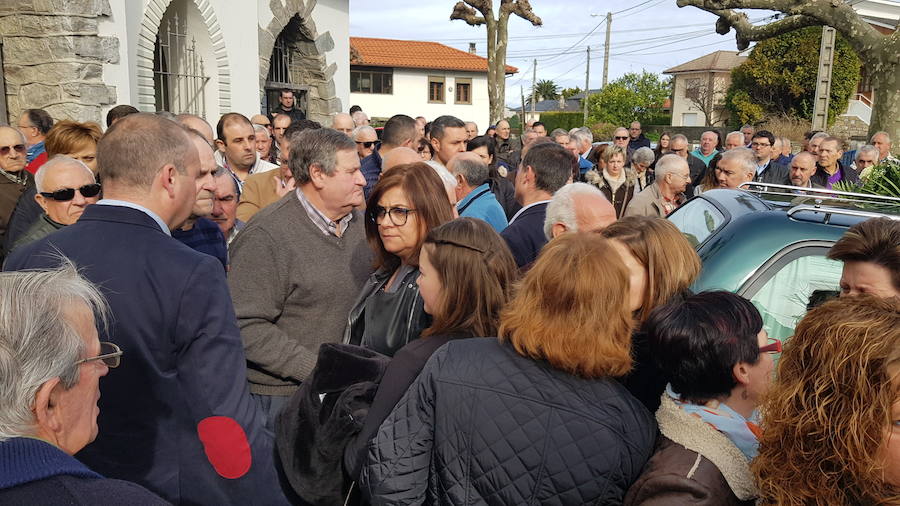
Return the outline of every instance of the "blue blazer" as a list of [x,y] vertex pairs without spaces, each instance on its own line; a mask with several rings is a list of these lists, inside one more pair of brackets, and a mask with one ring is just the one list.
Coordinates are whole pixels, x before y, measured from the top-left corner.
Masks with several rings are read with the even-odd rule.
[[544,232],[544,222],[548,203],[542,203],[533,206],[521,212],[507,228],[501,234],[509,247],[516,261],[518,267],[522,268],[529,265],[535,261],[542,247],[548,242]]
[[195,251],[167,235],[148,214],[132,208],[96,205],[87,208],[79,221],[41,240],[19,248],[7,259],[6,270],[56,267],[59,253],[66,256],[105,294],[112,312],[109,327],[100,337],[118,344],[124,352],[121,364],[100,381],[99,436],[76,456],[87,466],[105,476],[139,483],[174,504],[283,504],[274,464],[271,436],[264,431],[264,416],[249,392],[243,348],[223,270],[216,258]]

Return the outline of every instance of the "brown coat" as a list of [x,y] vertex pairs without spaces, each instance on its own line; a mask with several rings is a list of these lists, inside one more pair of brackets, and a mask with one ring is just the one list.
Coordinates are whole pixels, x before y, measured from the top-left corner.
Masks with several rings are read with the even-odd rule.
[[278,182],[276,180],[280,175],[280,170],[270,170],[272,171],[261,172],[249,175],[244,182],[241,197],[236,212],[237,218],[245,222],[249,221],[258,211],[279,200],[282,197],[276,193],[276,189]]
[[656,451],[646,465],[640,478],[630,487],[624,502],[625,506],[647,505],[652,506],[680,505],[684,504],[699,505],[751,506],[755,503],[756,489],[749,467],[749,462],[740,451],[727,437],[696,417],[684,412],[664,393],[661,404],[656,416],[662,436],[658,441]]

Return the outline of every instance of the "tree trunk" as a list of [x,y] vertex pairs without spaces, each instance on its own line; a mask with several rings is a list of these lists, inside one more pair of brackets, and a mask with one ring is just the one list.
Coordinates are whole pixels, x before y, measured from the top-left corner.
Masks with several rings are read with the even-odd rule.
[[[893,144],[894,152],[900,151],[900,74],[900,68],[895,64],[875,75],[873,81],[875,87],[874,100],[874,105],[868,133],[869,139],[875,132],[882,131],[887,132]],[[888,67],[884,64],[881,68]]]

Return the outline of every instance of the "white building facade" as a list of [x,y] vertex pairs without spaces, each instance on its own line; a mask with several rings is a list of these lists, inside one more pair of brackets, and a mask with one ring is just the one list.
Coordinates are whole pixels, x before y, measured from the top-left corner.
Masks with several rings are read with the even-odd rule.
[[9,118],[13,121],[24,108],[43,108],[57,119],[71,118],[80,121],[100,121],[111,106],[128,103],[143,111],[166,110],[175,113],[191,112],[205,117],[214,125],[220,115],[232,111],[249,115],[264,112],[282,87],[292,89],[309,117],[321,121],[346,107],[349,96],[349,0],[259,0],[255,1],[211,0],[72,0],[57,2],[24,0],[0,7],[0,35],[3,45],[3,81]]

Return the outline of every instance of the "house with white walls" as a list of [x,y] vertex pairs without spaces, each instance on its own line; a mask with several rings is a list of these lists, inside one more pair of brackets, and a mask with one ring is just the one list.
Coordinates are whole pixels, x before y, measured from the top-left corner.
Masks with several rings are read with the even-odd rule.
[[74,0],[56,1],[22,0],[0,3],[0,117],[15,122],[23,108],[43,108],[58,120],[100,121],[115,104],[130,104],[141,110],[200,114],[214,124],[221,114],[232,111],[250,116],[275,106],[280,88],[292,89],[309,118],[328,124],[330,114],[346,109],[349,96],[349,0]]
[[[486,131],[490,117],[487,78],[487,59],[476,55],[473,47],[467,52],[433,42],[357,37],[350,37],[350,105],[359,105],[370,117],[386,119],[395,114],[405,114],[412,117],[423,116],[430,121],[441,115],[453,115],[465,121],[474,121],[481,132]],[[506,75],[515,74],[518,70],[514,67],[506,65]]]

